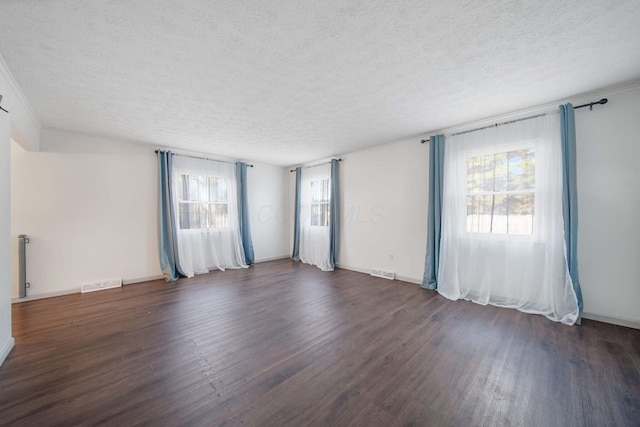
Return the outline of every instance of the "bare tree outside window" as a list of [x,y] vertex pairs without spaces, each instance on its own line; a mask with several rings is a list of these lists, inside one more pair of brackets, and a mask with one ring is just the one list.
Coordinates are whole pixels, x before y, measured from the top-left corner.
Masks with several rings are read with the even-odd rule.
[[467,204],[466,227],[467,232],[474,233],[509,234],[532,235],[534,231],[535,219],[535,148],[525,148],[524,149],[472,157],[467,162]]

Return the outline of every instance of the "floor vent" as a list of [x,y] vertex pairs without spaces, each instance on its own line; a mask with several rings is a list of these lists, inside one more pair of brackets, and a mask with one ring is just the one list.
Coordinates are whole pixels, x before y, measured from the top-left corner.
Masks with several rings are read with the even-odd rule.
[[392,280],[394,280],[396,274],[392,271],[379,268],[373,268],[370,274],[373,276],[387,279]]
[[121,287],[122,285],[122,278],[114,278],[112,279],[107,279],[90,282],[86,282],[81,284],[81,292],[84,293],[97,291],[107,289]]

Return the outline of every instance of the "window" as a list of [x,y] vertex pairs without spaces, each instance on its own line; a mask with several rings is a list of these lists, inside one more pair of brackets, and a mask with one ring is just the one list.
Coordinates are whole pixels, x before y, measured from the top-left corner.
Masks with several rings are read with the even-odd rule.
[[330,209],[330,192],[329,179],[310,181],[311,209],[311,226],[329,227]]
[[467,159],[466,231],[472,233],[509,234],[532,235],[534,229],[535,187],[535,148],[531,147],[517,150],[477,156]]
[[193,229],[228,228],[228,212],[227,179],[219,177],[181,174],[179,180],[178,186],[179,214],[179,221],[180,229]]

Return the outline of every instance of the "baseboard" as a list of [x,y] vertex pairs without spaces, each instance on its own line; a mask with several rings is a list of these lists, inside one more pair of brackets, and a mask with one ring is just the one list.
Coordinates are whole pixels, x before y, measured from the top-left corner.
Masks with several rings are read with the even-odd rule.
[[53,292],[50,292],[33,295],[28,295],[23,298],[16,297],[12,298],[12,303],[18,303],[32,301],[41,299],[54,297],[73,294],[80,293],[80,288],[76,289],[71,289]]
[[422,279],[410,278],[411,277],[401,276],[396,276],[396,278],[397,280],[410,283],[420,285],[422,284]]
[[343,269],[356,272],[365,274],[369,275],[371,273],[365,269],[351,266],[349,266],[342,264],[336,264],[336,268]]
[[[337,264],[336,267],[338,268],[370,275],[371,272],[370,268],[369,270],[362,268],[344,265],[345,264]],[[422,280],[405,276],[396,275],[394,280],[420,285],[422,282]]]
[[[18,303],[54,297],[72,294],[81,292],[79,288],[77,289],[71,289],[53,292],[50,292],[33,295],[29,295],[23,298],[16,297],[12,298],[12,303]],[[137,278],[123,279],[123,285],[127,285],[151,281],[162,280],[165,278],[162,274],[157,276],[141,277]],[[260,263],[272,261],[289,258],[289,254],[280,256],[257,260],[256,263]]]
[[640,329],[640,321],[622,318],[614,317],[592,313],[583,312],[582,318],[622,326],[636,329]]
[[158,280],[165,279],[165,275],[157,275],[159,276],[154,276],[137,278],[127,279],[123,279],[123,285],[126,285],[139,283]]
[[273,261],[290,258],[291,256],[287,254],[288,255],[283,255],[272,257],[267,258],[263,258],[255,260],[255,263],[261,263]]
[[[18,303],[32,301],[41,299],[73,294],[80,293],[80,288],[76,289],[70,289],[52,292],[48,292],[32,295],[28,295],[23,298],[16,297],[12,298],[12,303]],[[138,283],[155,280],[164,279],[164,276],[154,276],[150,277],[138,278],[131,279],[127,279],[123,280],[123,285]]]
[[5,359],[6,359],[13,348],[15,343],[14,337],[10,337],[4,345],[0,351],[0,366],[4,363]]

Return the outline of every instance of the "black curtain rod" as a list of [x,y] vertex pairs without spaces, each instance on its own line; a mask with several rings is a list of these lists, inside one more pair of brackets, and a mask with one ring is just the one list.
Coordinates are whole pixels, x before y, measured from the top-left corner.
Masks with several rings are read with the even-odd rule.
[[585,107],[589,106],[588,107],[590,108],[590,112],[592,110],[594,105],[602,104],[603,105],[607,103],[608,101],[608,99],[606,98],[602,98],[601,100],[593,102],[591,102],[577,106],[574,107],[574,110],[577,109]]
[[505,122],[497,123],[493,125],[490,125],[478,128],[460,132],[452,134],[451,136],[455,136],[459,135],[473,132],[490,128],[504,125],[522,121],[528,120],[544,116],[546,114],[540,114],[532,116],[513,120]]
[[[310,168],[318,166],[329,163],[332,163],[330,162],[324,162],[326,163],[322,163],[315,165],[306,167],[302,167],[302,169]],[[290,172],[294,172],[297,170],[295,169],[291,169]],[[340,158],[334,160],[341,161],[343,160]]]
[[[532,116],[518,119],[505,122],[497,123],[469,130],[451,134],[451,136],[455,136],[459,135],[478,131],[486,129],[500,126],[517,122],[527,120],[544,116],[546,114],[540,114]],[[422,139],[421,143],[429,142],[429,140]]]
[[[238,162],[225,161],[214,159],[203,157],[194,156],[181,154],[176,153],[172,153],[178,156],[192,158],[196,159],[213,161],[217,162],[233,164]],[[254,165],[250,164],[246,164],[247,167],[254,167]],[[153,152],[157,153],[161,150],[156,150]]]
[[[5,109],[0,106],[0,110],[5,111],[7,113],[9,113],[9,111]],[[0,104],[1,104],[3,97],[3,95],[0,95]]]
[[[546,114],[541,114],[519,119],[509,121],[486,126],[478,128],[452,134],[451,136],[454,136],[473,132],[499,126],[513,123],[534,118],[540,117]],[[573,107],[575,108],[573,110],[589,106],[591,111],[594,105],[602,104],[606,104],[608,101],[607,97],[600,100]],[[429,142],[429,139],[422,139],[421,143]]]

